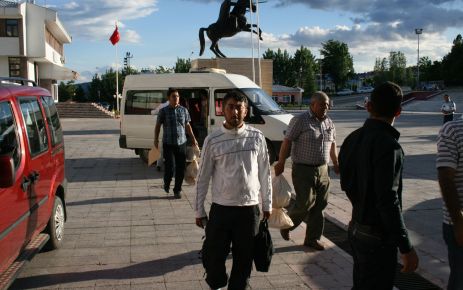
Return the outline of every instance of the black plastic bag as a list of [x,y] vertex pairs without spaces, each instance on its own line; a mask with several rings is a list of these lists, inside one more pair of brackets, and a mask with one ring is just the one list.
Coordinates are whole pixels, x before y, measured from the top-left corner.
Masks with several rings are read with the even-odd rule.
[[268,229],[268,223],[266,218],[260,222],[259,231],[255,238],[254,249],[254,263],[257,271],[262,272],[268,272],[274,252],[274,249],[272,239],[270,233]]

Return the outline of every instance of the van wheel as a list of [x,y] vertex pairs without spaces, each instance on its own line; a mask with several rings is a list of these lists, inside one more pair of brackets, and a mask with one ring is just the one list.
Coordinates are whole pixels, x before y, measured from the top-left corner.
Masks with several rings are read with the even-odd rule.
[[50,240],[48,242],[46,246],[47,249],[52,250],[61,247],[63,240],[64,236],[64,232],[65,212],[63,204],[60,197],[55,197],[54,205],[53,207],[52,214],[49,221],[47,226],[46,231],[50,236]]
[[148,164],[148,162],[149,150],[145,149],[139,149],[139,156],[142,161],[146,164]]
[[269,162],[271,166],[276,160],[276,153],[274,148],[270,141],[266,139],[267,148],[269,156]]

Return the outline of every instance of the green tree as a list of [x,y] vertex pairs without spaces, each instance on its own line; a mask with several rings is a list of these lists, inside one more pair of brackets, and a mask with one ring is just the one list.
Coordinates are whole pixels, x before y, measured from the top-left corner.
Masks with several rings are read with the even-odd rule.
[[389,79],[393,82],[397,83],[399,85],[405,85],[406,83],[406,58],[403,52],[397,51],[398,52],[391,51],[389,55],[389,71],[390,75]]
[[386,58],[376,58],[374,68],[374,76],[373,81],[374,79],[374,85],[376,86],[388,80],[388,75],[389,71],[388,62]]
[[66,83],[62,81],[61,81],[59,85],[58,86],[58,90],[59,98],[61,102],[64,102],[68,100],[73,100],[75,93],[76,88],[75,87],[74,81],[69,81]]
[[263,59],[273,59],[273,78],[274,84],[278,84],[288,86],[295,86],[295,80],[293,79],[294,75],[292,68],[293,60],[290,54],[286,50],[282,51],[283,50],[279,49],[275,52],[269,49],[263,53]]
[[322,63],[324,72],[328,73],[332,78],[335,84],[335,89],[337,90],[340,88],[344,87],[348,79],[353,76],[354,72],[353,65],[353,58],[350,54],[347,44],[339,41],[333,40],[329,40],[322,44],[322,48],[320,52],[323,57]]
[[79,102],[83,102],[87,101],[86,95],[82,87],[83,86],[77,85],[76,84],[74,101]]
[[163,74],[170,73],[174,72],[174,69],[173,68],[169,68],[161,65],[161,66],[156,67],[154,70],[155,73],[158,74]]
[[463,39],[460,34],[453,40],[453,45],[450,52],[443,58],[442,65],[442,70],[445,81],[448,85],[463,85],[463,69],[462,71],[463,63]]
[[305,47],[301,46],[295,53],[292,59],[292,68],[293,76],[291,79],[296,82],[290,85],[300,87],[304,89],[304,96],[310,96],[315,90],[315,75],[314,71],[316,67],[314,57],[309,49]]
[[176,73],[187,73],[190,71],[191,67],[191,60],[189,59],[177,58],[177,60],[175,64],[174,71]]

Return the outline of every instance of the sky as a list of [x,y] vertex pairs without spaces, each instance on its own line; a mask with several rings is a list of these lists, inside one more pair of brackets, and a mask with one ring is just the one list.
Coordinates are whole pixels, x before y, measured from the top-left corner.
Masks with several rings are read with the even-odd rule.
[[[263,0],[259,7],[259,18],[263,36],[261,43],[261,54],[267,49],[286,49],[292,53],[302,45],[310,48],[313,54],[318,58],[322,42],[333,39],[347,43],[354,60],[354,68],[356,72],[372,71],[376,58],[387,57],[390,51],[401,51],[407,56],[407,65],[417,64],[417,36],[414,28],[422,28],[423,32],[420,37],[420,56],[427,56],[432,60],[439,60],[451,50],[452,42],[456,35],[463,32],[463,0]],[[72,37],[72,43],[65,45],[66,66],[81,73],[81,81],[89,81],[94,73],[103,73],[110,67],[115,67],[117,59],[121,67],[126,52],[132,53],[131,65],[139,69],[156,67],[161,65],[171,67],[175,64],[177,57],[194,59],[199,57],[199,47],[198,32],[201,27],[206,27],[217,20],[221,1],[217,0],[36,0],[36,4],[49,7],[58,11],[58,16]],[[221,50],[229,57],[252,57],[251,38],[250,33],[242,32],[231,38],[224,38],[219,43]],[[116,60],[116,49],[108,40],[114,29],[117,21],[122,40],[118,44],[118,56]],[[214,56],[207,42],[204,57],[209,58]],[[258,53],[256,44],[254,55]]]

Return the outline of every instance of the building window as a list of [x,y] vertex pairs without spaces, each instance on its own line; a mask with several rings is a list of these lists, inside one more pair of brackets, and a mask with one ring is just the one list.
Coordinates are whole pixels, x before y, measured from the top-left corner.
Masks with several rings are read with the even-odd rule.
[[10,57],[9,60],[9,73],[10,77],[20,77],[21,75],[21,59],[16,57]]
[[16,19],[7,19],[5,23],[5,35],[8,37],[18,37],[19,35],[19,21]]

